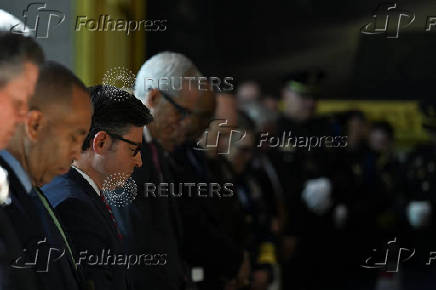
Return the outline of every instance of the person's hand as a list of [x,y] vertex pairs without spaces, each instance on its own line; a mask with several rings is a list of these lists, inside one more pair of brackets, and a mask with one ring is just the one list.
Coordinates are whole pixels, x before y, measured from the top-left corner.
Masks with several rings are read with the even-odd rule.
[[268,288],[269,276],[268,271],[264,270],[257,270],[253,272],[253,281],[252,285],[251,290],[265,290]]
[[303,190],[302,194],[302,198],[306,204],[309,209],[316,214],[321,215],[327,212],[331,208],[332,204],[331,194],[332,188],[331,181],[327,178],[318,178],[316,179],[311,179],[307,181]]

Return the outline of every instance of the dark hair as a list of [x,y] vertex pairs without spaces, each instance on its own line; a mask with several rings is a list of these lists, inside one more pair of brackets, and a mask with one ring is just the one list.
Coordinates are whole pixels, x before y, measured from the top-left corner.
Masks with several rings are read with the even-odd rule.
[[249,117],[250,116],[243,111],[239,110],[238,111],[238,128],[241,129],[250,131],[254,132],[256,127],[256,125],[254,121]]
[[25,61],[29,61],[38,66],[43,63],[44,59],[43,51],[33,38],[10,32],[0,31],[0,87],[3,87],[7,83],[17,74],[22,70],[22,66]]
[[66,67],[54,61],[46,61],[40,68],[40,72],[34,94],[31,98],[29,104],[29,109],[38,109],[38,107],[46,105],[48,101],[54,103],[65,102],[68,106],[71,102],[74,86],[87,92],[87,88],[79,78],[71,71]]
[[112,86],[97,85],[89,88],[94,111],[92,118],[91,127],[88,135],[85,139],[82,148],[83,151],[87,150],[90,146],[91,141],[97,132],[101,131],[105,131],[123,136],[131,126],[142,127],[150,123],[153,119],[147,107],[133,95],[127,92]]

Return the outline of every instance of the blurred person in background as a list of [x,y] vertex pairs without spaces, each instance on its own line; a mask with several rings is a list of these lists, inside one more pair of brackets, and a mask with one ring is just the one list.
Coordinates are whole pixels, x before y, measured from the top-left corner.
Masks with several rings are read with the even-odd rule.
[[436,235],[435,231],[436,219],[435,209],[436,203],[436,179],[435,177],[436,169],[436,103],[431,100],[426,100],[420,102],[420,110],[423,116],[423,121],[422,125],[430,137],[428,142],[423,144],[418,144],[408,155],[405,164],[405,185],[406,191],[402,203],[400,215],[402,223],[402,230],[399,239],[401,246],[405,246],[409,248],[416,248],[416,254],[414,259],[404,264],[402,275],[403,289],[407,290],[412,289],[434,289],[436,282],[436,263],[430,261],[430,257],[429,253],[434,250],[436,242]]
[[[76,266],[72,251],[72,244],[61,223],[55,214],[47,199],[39,187],[51,181],[55,176],[66,172],[71,164],[72,160],[78,157],[80,150],[81,144],[88,131],[91,118],[91,108],[87,91],[82,82],[68,69],[54,62],[47,62],[41,68],[35,91],[29,101],[29,110],[25,122],[18,127],[5,150],[0,152],[0,165],[7,170],[12,203],[5,207],[5,211],[11,220],[18,235],[23,251],[14,262],[16,267],[21,268],[29,261],[35,261],[35,266],[31,270],[36,272],[36,281],[35,286],[39,289],[70,289],[74,290],[83,288],[86,284],[81,273],[81,268]],[[52,249],[57,249],[57,253],[64,252],[59,257],[52,253]],[[26,271],[20,268],[16,271]]]
[[[150,122],[152,118],[147,108],[131,94],[113,87],[99,85],[89,88],[93,107],[92,122],[81,138],[72,138],[79,146],[73,160],[73,165],[67,168],[67,173],[57,177],[50,183],[43,187],[44,191],[54,208],[65,228],[65,233],[70,237],[75,250],[75,259],[83,269],[85,278],[93,284],[94,289],[98,290],[117,289],[131,289],[132,286],[126,274],[130,269],[117,258],[126,253],[123,243],[123,239],[109,206],[109,196],[102,191],[117,190],[109,187],[104,189],[106,183],[123,183],[132,173],[134,168],[142,165],[140,151],[142,140],[143,127]],[[108,263],[109,256],[105,256],[105,252],[117,257],[116,262]],[[101,257],[102,261],[96,263],[91,257]],[[90,95],[86,95],[88,103]]]
[[[285,210],[283,186],[284,181],[280,179],[274,164],[271,160],[275,154],[279,154],[277,148],[260,141],[262,134],[269,133],[273,135],[277,133],[277,122],[278,114],[264,106],[259,102],[255,102],[243,106],[242,109],[255,124],[256,144],[255,152],[253,160],[251,163],[251,169],[256,178],[262,185],[265,196],[268,200],[269,208],[273,217],[273,232],[277,235],[281,234],[282,232],[285,221]],[[280,160],[279,158],[275,158],[276,162]]]
[[215,96],[209,91],[197,96],[196,106],[192,113],[190,125],[187,129],[187,140],[172,153],[173,160],[172,165],[177,181],[183,183],[189,182],[194,183],[215,184],[215,189],[219,187],[218,193],[212,193],[209,188],[206,192],[208,198],[196,196],[189,197],[185,191],[180,200],[180,207],[184,230],[183,247],[183,253],[193,272],[193,281],[199,289],[212,290],[224,289],[228,281],[234,280],[238,286],[249,277],[242,276],[250,273],[244,273],[244,249],[238,245],[233,236],[226,232],[221,221],[222,217],[218,209],[222,199],[227,199],[222,196],[227,193],[223,188],[224,184],[218,182],[207,166],[205,152],[209,147],[201,142],[197,142],[202,137],[209,134],[209,124],[212,123],[215,110]]
[[[44,57],[42,50],[34,40],[28,37],[7,32],[0,32],[0,108],[1,112],[0,119],[0,150],[5,148],[13,134],[18,123],[23,123],[28,110],[28,102],[30,97],[34,92],[40,65],[43,61]],[[10,204],[11,200],[9,192],[9,184],[6,171],[0,167],[0,271],[0,289],[35,289],[35,277],[33,272],[27,270],[19,271],[9,269],[9,261],[17,258],[21,253],[22,249],[16,232],[11,221],[4,211],[3,206]],[[0,30],[8,30],[10,26],[16,24],[15,19],[9,14],[0,9]]]
[[256,143],[255,124],[243,111],[238,111],[238,121],[237,130],[244,133],[244,137],[235,142],[230,141],[229,154],[225,155],[229,163],[229,170],[231,173],[231,180],[245,223],[246,231],[242,239],[246,249],[248,249],[251,257],[252,277],[252,282],[251,289],[266,290],[273,279],[272,274],[272,265],[276,263],[276,258],[275,253],[278,233],[273,231],[279,231],[278,226],[278,202],[270,188],[269,180],[259,178],[261,175],[259,171],[253,167],[252,163],[256,154]]
[[274,95],[268,94],[262,97],[260,101],[262,105],[263,105],[271,111],[276,113],[279,112],[279,106],[280,100],[276,97]]
[[246,81],[241,83],[237,88],[236,96],[238,102],[238,106],[240,106],[247,103],[254,102],[258,101],[261,97],[261,93],[262,94],[260,85],[256,82],[251,80],[250,81]]
[[285,78],[282,91],[282,99],[284,106],[284,111],[277,123],[278,128],[276,137],[280,139],[285,135],[285,140],[292,140],[278,146],[279,154],[272,160],[276,167],[280,180],[285,181],[284,188],[287,215],[282,246],[282,273],[284,289],[338,289],[341,280],[340,273],[341,260],[336,253],[338,242],[336,216],[338,211],[343,211],[342,206],[338,203],[337,196],[341,194],[334,183],[338,165],[334,161],[347,144],[345,140],[339,136],[333,119],[329,117],[319,117],[315,116],[317,101],[320,95],[321,86],[324,75],[322,71],[313,69],[295,72]]
[[266,197],[271,193],[263,192],[264,188],[257,181],[251,167],[255,150],[255,138],[254,123],[243,113],[237,111],[236,100],[232,94],[217,94],[217,108],[215,114],[216,123],[210,127],[207,136],[207,144],[216,144],[206,151],[208,158],[208,168],[219,184],[229,183],[233,185],[234,196],[221,199],[215,206],[222,221],[223,226],[228,235],[233,238],[237,245],[246,251],[244,261],[241,267],[238,279],[229,281],[225,289],[238,289],[248,285],[249,281],[250,268],[254,269],[251,276],[252,289],[264,289],[269,286],[272,279],[271,270],[275,258],[271,211]]
[[[361,111],[353,111],[349,114],[347,123],[350,146],[346,152],[345,159],[340,160],[343,168],[340,185],[344,188],[341,199],[347,210],[347,215],[343,239],[343,249],[349,253],[344,263],[349,274],[346,280],[346,289],[375,289],[377,281],[380,277],[380,272],[375,269],[368,269],[361,266],[365,264],[365,259],[373,254],[372,249],[382,249],[386,247],[386,243],[394,239],[398,231],[399,222],[398,215],[398,201],[402,195],[402,171],[394,149],[394,131],[391,125],[385,121],[377,121],[369,125]],[[391,280],[394,276],[387,276],[383,279]]]

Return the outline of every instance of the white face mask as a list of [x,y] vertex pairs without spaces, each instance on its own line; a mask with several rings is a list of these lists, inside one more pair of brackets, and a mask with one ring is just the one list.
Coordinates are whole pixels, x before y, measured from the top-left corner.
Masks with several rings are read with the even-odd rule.
[[9,183],[7,177],[7,171],[0,167],[0,206],[2,206],[9,205],[11,201],[9,194]]

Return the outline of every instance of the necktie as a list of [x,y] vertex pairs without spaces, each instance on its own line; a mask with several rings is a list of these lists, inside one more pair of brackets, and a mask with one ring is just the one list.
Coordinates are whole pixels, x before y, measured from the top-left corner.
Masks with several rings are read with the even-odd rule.
[[117,232],[118,236],[118,237],[121,241],[123,237],[120,231],[115,218],[113,214],[112,210],[104,195],[101,192],[100,196],[111,218]]
[[150,145],[152,153],[152,160],[155,167],[158,173],[159,177],[159,180],[162,184],[163,180],[163,175],[159,160],[159,157],[156,145],[155,144],[151,142]]
[[58,220],[41,191],[38,187],[33,187],[33,188],[36,192],[43,205],[46,209],[62,237],[69,253],[73,262],[73,264],[76,270],[77,270],[77,266],[75,262],[71,248],[68,242],[64,232]]

